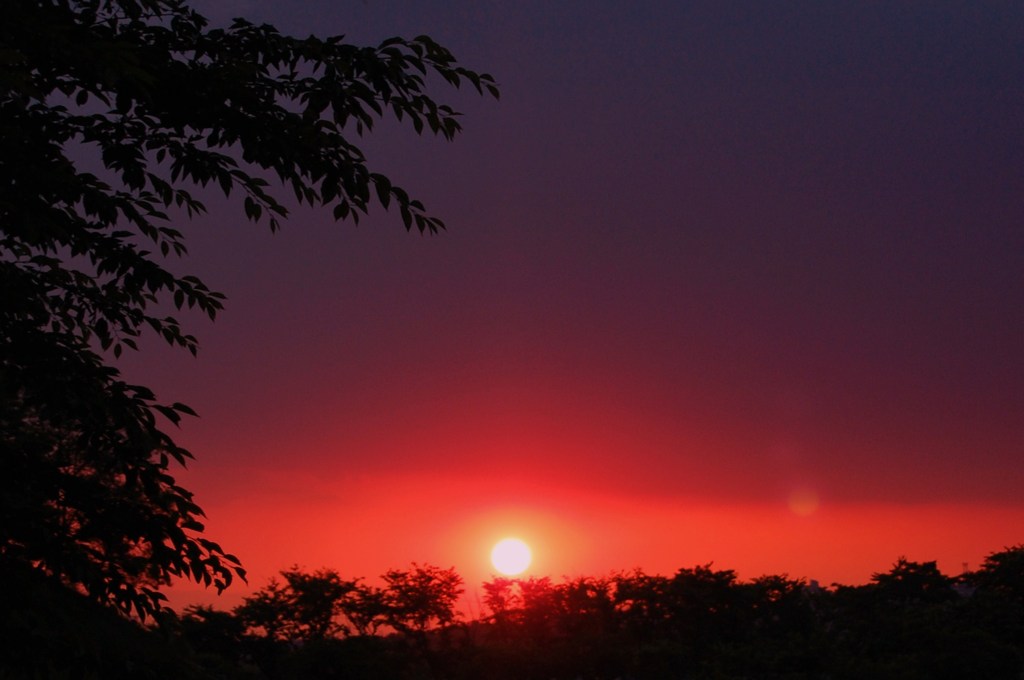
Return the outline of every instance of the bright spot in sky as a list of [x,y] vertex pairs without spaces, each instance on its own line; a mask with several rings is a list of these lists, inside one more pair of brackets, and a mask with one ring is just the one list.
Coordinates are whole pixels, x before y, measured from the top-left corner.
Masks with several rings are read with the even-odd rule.
[[507,538],[498,542],[491,551],[491,560],[494,567],[504,575],[513,576],[521,573],[529,566],[532,556],[529,546],[521,540],[514,538]]
[[791,511],[798,516],[809,516],[814,514],[817,510],[820,504],[819,498],[816,492],[811,489],[802,488],[792,491],[788,499],[788,504]]

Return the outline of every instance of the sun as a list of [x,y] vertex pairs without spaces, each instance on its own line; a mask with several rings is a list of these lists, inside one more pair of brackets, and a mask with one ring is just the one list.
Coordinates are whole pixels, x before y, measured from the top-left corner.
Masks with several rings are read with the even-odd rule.
[[498,571],[507,576],[515,576],[526,570],[531,562],[532,554],[528,545],[520,539],[514,538],[506,538],[496,543],[491,552],[491,560],[493,565]]

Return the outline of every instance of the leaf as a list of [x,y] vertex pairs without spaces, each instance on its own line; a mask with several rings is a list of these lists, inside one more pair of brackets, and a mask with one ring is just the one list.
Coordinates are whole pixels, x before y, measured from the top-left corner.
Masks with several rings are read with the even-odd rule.
[[[0,234],[1,262],[15,275],[18,322],[3,326],[14,337],[4,361],[20,370],[3,373],[9,410],[33,425],[33,432],[3,432],[15,450],[51,450],[60,453],[38,462],[48,496],[14,520],[26,525],[3,530],[26,539],[16,552],[53,571],[52,578],[122,611],[146,618],[161,608],[162,595],[147,586],[180,574],[219,588],[246,574],[232,554],[219,561],[220,545],[210,542],[206,553],[188,537],[204,531],[201,509],[168,472],[169,461],[183,465],[193,456],[162,430],[195,412],[184,404],[158,405],[151,389],[126,384],[114,363],[146,333],[196,355],[199,342],[175,320],[152,310],[196,308],[213,320],[226,299],[192,276],[179,277],[166,267],[166,258],[188,254],[180,224],[208,211],[191,193],[193,185],[222,192],[249,222],[266,221],[274,233],[288,215],[280,192],[293,193],[299,203],[331,207],[335,218],[358,223],[375,199],[386,209],[397,202],[405,230],[435,231],[444,225],[383,174],[370,172],[363,151],[352,144],[353,133],[373,135],[385,114],[421,134],[425,128],[450,139],[459,129],[455,111],[433,97],[432,87],[453,88],[465,78],[497,97],[491,77],[461,68],[449,51],[428,38],[389,38],[374,48],[347,44],[342,37],[295,38],[239,18],[228,28],[213,28],[185,2],[157,0],[22,2],[4,13],[0,62],[4,89],[3,143],[19,170],[10,174],[3,212],[8,218]],[[52,524],[57,504],[83,526],[79,537]],[[96,149],[102,172],[85,172],[79,149]],[[83,467],[61,465],[63,454],[90,461]],[[140,554],[146,553],[145,578],[140,578]],[[127,542],[142,551],[115,549]]]
[[374,183],[378,199],[382,206],[386,209],[389,207],[391,198],[391,181],[386,177],[379,174],[372,174],[371,177]]
[[186,414],[191,416],[198,417],[198,415],[193,409],[188,406],[184,404],[179,402],[175,402],[172,406],[172,408],[179,412]]

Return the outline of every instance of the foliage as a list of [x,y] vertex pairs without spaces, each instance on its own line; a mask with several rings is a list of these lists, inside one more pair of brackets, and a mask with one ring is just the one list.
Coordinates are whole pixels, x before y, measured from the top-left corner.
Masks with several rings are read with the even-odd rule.
[[[341,613],[328,628],[302,625],[311,612],[342,611],[359,587],[338,598],[337,583],[362,585],[360,579],[345,580],[329,569],[309,573],[293,568],[262,592],[280,608],[276,619],[304,635],[270,635],[266,629],[251,627],[244,604],[232,613],[192,607],[173,627],[179,638],[163,641],[143,638],[140,630],[124,632],[156,664],[189,677],[200,671],[215,678],[372,678],[387,677],[509,680],[590,678],[834,680],[961,679],[1018,680],[1024,672],[1024,638],[1019,637],[1020,611],[1011,591],[970,585],[945,591],[951,580],[931,562],[912,562],[902,558],[866,585],[822,587],[783,575],[767,575],[741,582],[732,570],[716,570],[707,565],[682,569],[667,577],[632,571],[603,578],[581,576],[557,582],[545,577],[495,578],[482,586],[491,614],[469,623],[435,613],[451,583],[462,584],[454,572],[427,566],[387,572],[393,576],[375,591],[385,609],[405,598],[401,613],[412,621],[431,621],[428,627],[384,625],[374,636],[356,633]],[[975,574],[966,574],[961,584],[973,584],[998,564],[1002,579],[1018,580],[1022,546],[993,554]],[[16,601],[48,595],[30,589]],[[158,651],[167,642],[179,655]],[[117,671],[120,657],[103,669]],[[304,590],[309,600],[303,603],[295,590]],[[65,659],[75,650],[55,649]],[[433,594],[421,597],[424,583]],[[103,611],[114,623],[128,624]]]
[[462,579],[453,568],[444,569],[430,565],[419,565],[414,563],[409,570],[390,570],[382,576],[384,583],[385,622],[398,631],[422,633],[434,627],[441,627],[451,624],[457,617],[455,606],[459,597],[463,592]]
[[[54,581],[38,570],[20,564],[5,562],[0,564],[0,655],[0,678],[11,679],[80,678],[84,680],[155,680],[165,678],[209,680],[183,647],[182,640],[152,630],[148,630]],[[219,652],[230,655],[235,650],[224,646]],[[229,655],[223,665],[232,666],[236,663]]]
[[222,551],[216,543],[202,537],[201,511],[188,491],[177,485],[168,471],[170,459],[183,460],[187,454],[156,426],[149,390],[124,384],[91,353],[77,349],[48,334],[26,329],[22,335],[6,335],[2,372],[3,393],[0,397],[0,480],[0,560],[31,565],[82,589],[95,599],[142,616],[157,611],[163,598],[157,588],[172,576],[186,576],[223,590],[235,574],[244,574],[235,557]]
[[284,580],[283,584],[273,579],[266,587],[246,598],[244,604],[236,609],[236,614],[248,630],[259,629],[272,640],[303,641],[322,639],[348,633],[348,628],[341,621],[345,599],[355,590],[356,582],[343,580],[334,570],[322,569],[311,574],[302,572],[297,566],[280,573]]
[[352,634],[358,636],[373,636],[386,623],[388,616],[387,594],[381,588],[368,585],[358,580],[341,604],[343,614],[350,625]]
[[434,233],[445,225],[386,176],[371,171],[356,141],[386,115],[449,140],[461,129],[456,111],[426,93],[432,77],[454,87],[467,82],[480,93],[498,96],[492,77],[460,67],[450,52],[427,37],[390,39],[370,48],[346,44],[341,37],[297,39],[238,18],[227,28],[213,28],[182,0],[8,0],[0,27],[0,289],[0,447],[0,560],[32,566],[95,599],[143,618],[161,609],[160,585],[182,576],[222,589],[244,573],[237,559],[203,537],[202,512],[171,472],[192,457],[164,431],[193,412],[181,403],[161,404],[148,388],[127,384],[111,363],[149,330],[171,345],[196,353],[197,342],[166,309],[195,309],[214,319],[225,298],[194,276],[173,272],[168,262],[187,253],[181,222],[205,211],[195,188],[239,199],[247,219],[277,229],[287,212],[278,190],[292,194],[299,203],[329,208],[336,219],[357,219],[375,202],[396,208],[406,228]]
[[871,580],[875,585],[875,589],[884,600],[891,602],[942,602],[956,598],[953,588],[954,581],[940,572],[935,561],[920,563],[909,561],[901,556],[888,572],[873,574]]
[[400,632],[422,632],[451,624],[456,618],[455,606],[462,591],[462,579],[454,570],[414,563],[409,570],[390,570],[382,575],[383,587],[369,586],[359,579],[343,580],[334,569],[322,569],[308,574],[297,567],[280,572],[284,582],[273,579],[264,587],[247,598],[234,612],[249,634],[276,641],[305,642],[330,638],[374,635],[383,625]]
[[998,593],[1024,606],[1024,543],[987,555],[979,571],[972,575],[970,580],[980,588]]
[[1001,631],[1000,640],[1011,646],[1024,650],[1024,544],[1019,544],[988,555],[979,570],[966,576],[967,585],[977,589],[972,600],[980,604],[971,614],[981,623]]
[[244,659],[241,653],[241,644],[244,632],[244,623],[241,618],[208,606],[191,606],[186,608],[181,617],[176,619],[177,633],[195,654],[197,665],[216,670],[220,676],[233,676],[242,674],[233,672],[244,664]]

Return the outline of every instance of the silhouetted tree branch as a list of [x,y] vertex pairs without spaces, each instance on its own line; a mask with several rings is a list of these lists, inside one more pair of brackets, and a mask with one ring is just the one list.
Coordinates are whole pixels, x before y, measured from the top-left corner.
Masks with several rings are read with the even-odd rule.
[[183,0],[8,0],[0,26],[0,339],[0,560],[31,566],[122,611],[144,618],[161,608],[160,585],[179,575],[222,589],[244,573],[237,559],[203,537],[202,512],[171,472],[192,457],[164,429],[194,412],[182,403],[161,404],[147,388],[126,383],[111,362],[149,330],[171,345],[195,353],[199,344],[166,309],[196,309],[213,320],[225,298],[194,276],[175,272],[168,262],[188,252],[179,223],[206,211],[194,189],[206,187],[237,200],[247,219],[277,229],[287,214],[282,193],[301,203],[329,209],[335,218],[357,220],[374,203],[397,210],[405,228],[434,233],[445,225],[389,178],[371,170],[357,141],[386,116],[449,140],[461,130],[457,111],[429,95],[429,87],[470,85],[476,92],[498,97],[493,78],[460,66],[449,51],[427,37],[389,39],[376,46],[352,46],[339,37],[299,39],[239,18],[226,28],[213,28]]

